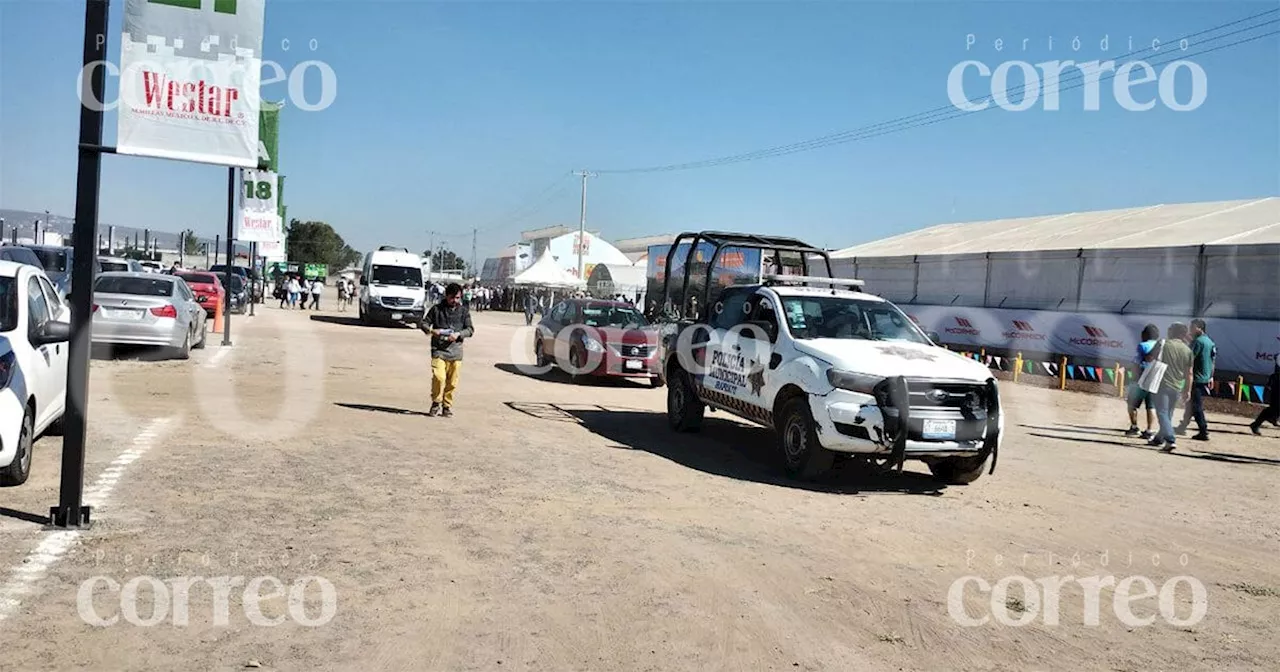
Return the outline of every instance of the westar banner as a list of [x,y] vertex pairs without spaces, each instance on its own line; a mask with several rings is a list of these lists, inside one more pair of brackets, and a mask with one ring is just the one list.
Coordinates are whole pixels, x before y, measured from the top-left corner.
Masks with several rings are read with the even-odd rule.
[[273,242],[279,239],[279,222],[277,192],[277,176],[274,172],[249,169],[242,169],[239,225],[234,238],[241,242]]
[[265,0],[126,0],[121,52],[120,97],[117,149],[120,153],[252,168],[258,165],[260,81]]

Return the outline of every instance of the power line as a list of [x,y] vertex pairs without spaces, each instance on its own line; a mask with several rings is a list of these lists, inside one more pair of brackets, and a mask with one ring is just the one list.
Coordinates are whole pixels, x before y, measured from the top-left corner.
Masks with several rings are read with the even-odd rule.
[[[947,105],[923,112],[809,140],[737,154],[696,161],[638,168],[599,170],[600,174],[626,174],[664,172],[704,168],[776,157],[880,136],[961,117],[991,108],[994,94],[975,103],[986,104],[982,109],[966,110]],[[1174,44],[1279,12],[1280,9],[1274,9],[1183,36],[1169,43]],[[1277,31],[1260,35],[1189,54],[1180,51],[1175,53],[1173,58],[1151,65],[1164,65],[1172,61],[1205,54],[1275,35]],[[1204,44],[1280,22],[1280,19],[1273,19],[1204,40]],[[1083,72],[1077,69],[1072,75],[1079,71],[1079,80],[1064,88],[1061,81],[1049,91],[1055,93],[1074,89],[1089,83]],[[1120,59],[1155,51],[1157,47],[1153,46],[1123,55]],[[1028,90],[1029,84],[1005,92],[1006,96]],[[1097,81],[1114,78],[1115,73],[1111,72],[1109,76],[1099,77]]]

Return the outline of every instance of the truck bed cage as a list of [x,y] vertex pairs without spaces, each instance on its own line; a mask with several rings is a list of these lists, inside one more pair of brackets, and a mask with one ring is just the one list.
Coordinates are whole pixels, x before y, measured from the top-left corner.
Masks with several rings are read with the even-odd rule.
[[821,257],[826,271],[826,278],[834,278],[829,253],[825,250],[808,244],[795,238],[717,231],[683,232],[677,236],[668,250],[664,268],[661,294],[664,307],[670,299],[670,285],[672,264],[682,244],[688,244],[681,283],[679,315],[683,315],[688,296],[691,261],[702,243],[707,243],[715,247],[707,264],[705,281],[702,286],[702,307],[707,305],[713,272],[724,248],[742,248],[772,251],[777,270],[781,270],[781,252],[799,253],[802,276],[810,276],[810,255]]

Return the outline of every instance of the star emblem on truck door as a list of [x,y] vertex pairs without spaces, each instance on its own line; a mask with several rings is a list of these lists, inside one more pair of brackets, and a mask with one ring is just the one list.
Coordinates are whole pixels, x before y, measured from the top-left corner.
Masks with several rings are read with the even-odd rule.
[[898,346],[882,346],[878,349],[885,355],[900,357],[904,359],[912,360],[935,361],[936,357],[932,353],[924,352]]
[[764,384],[764,372],[763,367],[758,366],[756,362],[752,362],[752,371],[748,376],[748,382],[750,383],[752,393],[757,396],[761,396],[761,392]]

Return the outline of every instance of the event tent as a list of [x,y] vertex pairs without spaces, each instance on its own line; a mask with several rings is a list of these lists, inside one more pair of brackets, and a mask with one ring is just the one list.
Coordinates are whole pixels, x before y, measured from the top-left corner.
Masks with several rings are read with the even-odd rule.
[[512,278],[511,283],[516,285],[550,287],[555,288],[575,288],[580,287],[584,284],[557,263],[548,250],[541,255],[532,265]]

